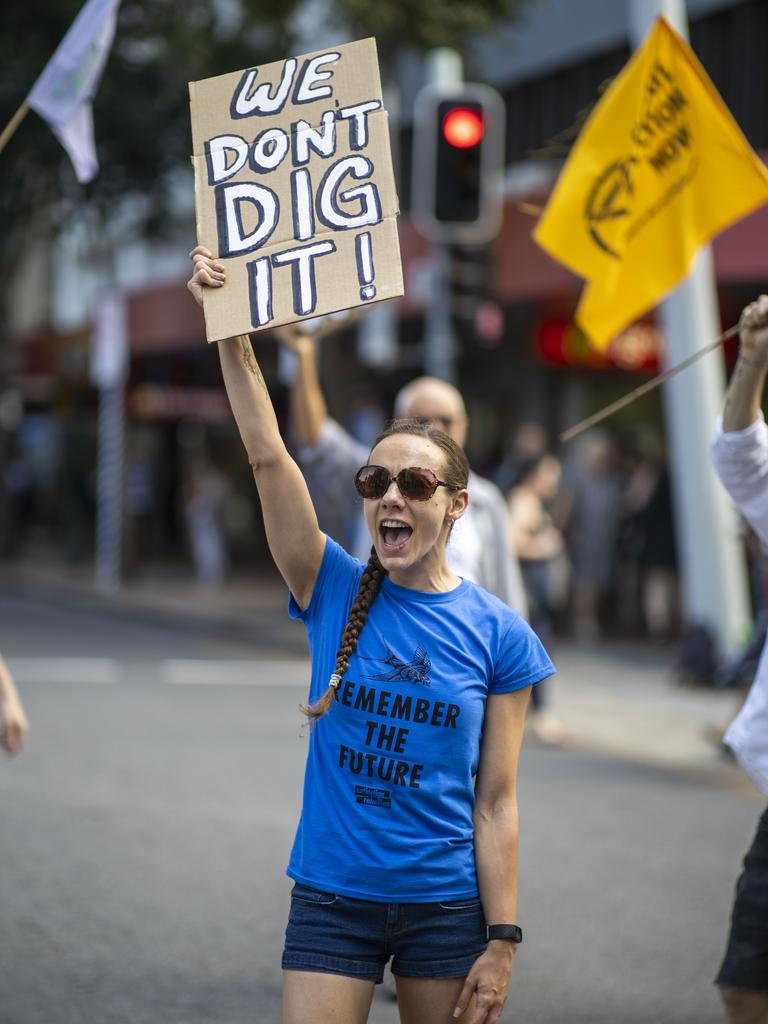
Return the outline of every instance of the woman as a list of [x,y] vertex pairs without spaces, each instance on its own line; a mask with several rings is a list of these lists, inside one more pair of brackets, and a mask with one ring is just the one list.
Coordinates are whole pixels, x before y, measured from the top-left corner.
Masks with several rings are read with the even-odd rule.
[[[462,450],[442,432],[408,420],[379,437],[356,479],[374,546],[366,568],[320,532],[303,476],[287,452],[249,340],[243,337],[218,344],[225,384],[257,484],[271,553],[291,592],[291,613],[306,622],[312,654],[311,704],[304,709],[315,724],[310,737],[302,814],[287,873],[295,880],[284,953],[283,1024],[364,1024],[385,964],[391,956],[403,1024],[491,1024],[499,1018],[506,997],[519,930],[516,925],[517,814],[514,779],[530,686],[554,671],[537,638],[516,614],[478,587],[455,576],[446,565],[445,548],[452,525],[467,508],[467,465]],[[226,274],[207,249],[193,249],[194,272],[188,286],[199,303],[203,287],[223,287]]]
[[[562,534],[553,521],[547,507],[556,498],[560,481],[560,463],[555,457],[546,453],[539,453],[522,460],[517,468],[513,487],[508,497],[510,543],[517,552],[528,601],[530,624],[543,643],[549,646],[552,634],[552,622],[560,593],[565,589],[563,576],[567,571]],[[565,728],[550,709],[546,686],[539,686],[533,693],[530,727],[535,737],[543,744],[557,746],[565,742],[567,735]]]

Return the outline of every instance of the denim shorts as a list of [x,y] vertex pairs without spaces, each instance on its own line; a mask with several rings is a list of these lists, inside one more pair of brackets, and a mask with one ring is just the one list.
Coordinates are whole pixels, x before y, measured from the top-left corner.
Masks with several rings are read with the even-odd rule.
[[721,987],[768,994],[768,808],[761,817],[753,843],[745,858],[743,871],[737,882],[727,949],[716,982]]
[[291,906],[282,961],[282,969],[338,974],[381,983],[386,963],[392,958],[391,970],[394,975],[416,978],[448,978],[465,976],[476,959],[486,949],[485,920],[479,898],[473,897],[430,903],[385,903],[361,900],[318,890],[296,882],[291,893]]

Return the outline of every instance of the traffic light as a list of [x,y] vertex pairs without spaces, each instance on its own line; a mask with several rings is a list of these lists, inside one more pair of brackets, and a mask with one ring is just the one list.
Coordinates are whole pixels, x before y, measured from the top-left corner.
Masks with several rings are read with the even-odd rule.
[[415,109],[412,178],[412,212],[417,228],[432,241],[473,243],[487,242],[498,233],[503,203],[502,184],[504,152],[504,104],[499,94],[489,87],[468,83],[450,87],[427,86],[417,97]]

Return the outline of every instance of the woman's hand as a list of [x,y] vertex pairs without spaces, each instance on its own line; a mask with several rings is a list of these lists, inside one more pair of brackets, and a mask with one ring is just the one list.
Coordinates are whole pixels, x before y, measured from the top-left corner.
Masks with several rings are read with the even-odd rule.
[[216,261],[211,252],[203,246],[197,246],[188,254],[193,263],[193,275],[187,283],[187,287],[190,291],[199,305],[203,306],[203,287],[222,287],[226,280],[224,266]]
[[468,1024],[496,1024],[501,1014],[507,998],[516,946],[507,940],[494,940],[489,943],[485,952],[475,961],[465,981],[453,1016],[459,1019],[466,1010],[474,993],[476,997],[475,1011]]
[[26,716],[19,702],[13,697],[5,697],[0,700],[0,746],[10,754],[14,754],[19,751],[29,728]]
[[759,365],[768,366],[768,295],[763,294],[755,301],[749,304],[743,311],[739,322],[740,334],[740,356],[744,356],[746,361]]

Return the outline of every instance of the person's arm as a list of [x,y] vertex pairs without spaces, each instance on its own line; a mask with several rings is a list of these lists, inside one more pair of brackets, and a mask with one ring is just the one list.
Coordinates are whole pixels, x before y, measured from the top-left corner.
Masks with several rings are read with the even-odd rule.
[[759,299],[745,308],[740,319],[740,342],[738,359],[726,393],[722,420],[724,433],[735,432],[749,428],[759,417],[768,364],[768,295],[761,295]]
[[301,323],[279,326],[274,332],[281,344],[294,353],[296,361],[296,370],[290,392],[290,407],[292,424],[298,444],[305,447],[314,446],[319,441],[323,424],[328,418],[328,409],[319,379],[316,357],[316,343],[313,337],[301,329]]
[[[486,708],[480,760],[475,790],[474,827],[474,847],[482,906],[488,924],[517,924],[518,815],[516,789],[517,767],[530,686],[507,693],[489,695]],[[493,1024],[499,1017],[506,1001],[516,946],[508,940],[493,940],[471,968],[458,1001],[455,1016],[461,1016],[475,993],[477,998],[476,1010],[470,1024]]]
[[21,747],[28,730],[28,722],[25,714],[12,676],[7,664],[0,654],[0,746],[10,754],[16,753]]
[[[325,538],[321,532],[303,475],[287,450],[280,433],[272,404],[249,338],[241,335],[218,343],[224,381],[230,403],[254,476],[259,493],[268,543],[275,563],[301,608],[308,606],[323,557]],[[224,266],[216,262],[207,249],[196,247],[190,255],[194,264],[194,273],[187,286],[200,305],[205,287],[222,287],[225,282]]]
[[317,365],[317,341],[348,326],[359,316],[359,310],[342,310],[337,313],[321,317],[311,321],[311,330],[307,330],[307,321],[277,326],[273,332],[282,345],[294,353],[296,360],[296,370],[290,393],[290,400],[292,424],[298,443],[305,447],[311,447],[320,442],[324,424],[330,419],[324,394],[320,383]]
[[353,480],[356,472],[368,459],[369,449],[354,438],[335,420],[329,415],[319,381],[316,362],[316,339],[337,328],[341,317],[327,317],[324,325],[312,335],[301,329],[301,323],[278,327],[273,332],[284,346],[295,354],[297,365],[290,392],[290,404],[293,433],[298,444],[297,459],[304,473],[321,527],[343,546],[356,554],[352,513],[358,502]]

